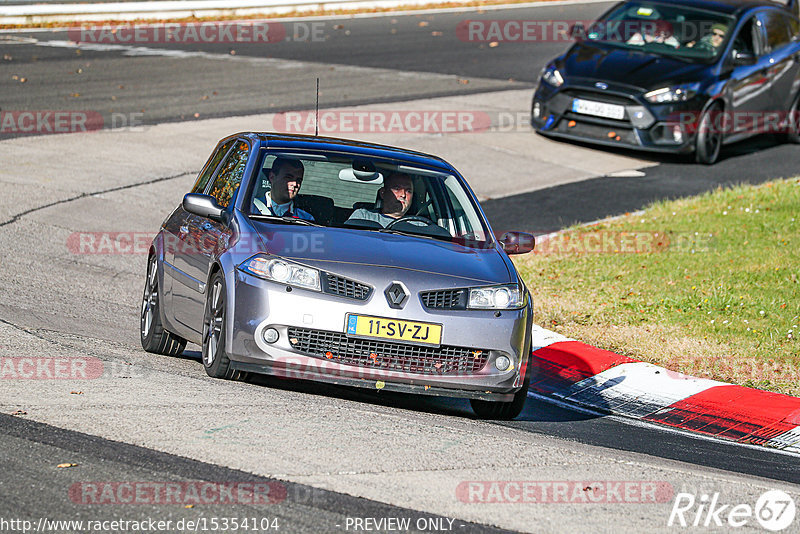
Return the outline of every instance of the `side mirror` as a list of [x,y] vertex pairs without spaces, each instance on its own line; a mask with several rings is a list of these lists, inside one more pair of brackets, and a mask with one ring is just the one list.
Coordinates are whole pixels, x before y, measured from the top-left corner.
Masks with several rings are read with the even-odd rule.
[[217,204],[216,200],[209,195],[188,193],[184,197],[182,203],[183,209],[190,213],[218,221],[223,221],[223,213],[225,209]]
[[734,50],[732,55],[733,61],[733,66],[745,66],[752,65],[756,63],[757,59],[755,55],[749,52],[739,51]]
[[520,232],[507,232],[500,237],[499,241],[507,254],[522,254],[530,252],[535,248],[535,239],[532,234]]
[[585,26],[579,22],[569,27],[569,34],[572,39],[579,41],[585,39],[586,33]]

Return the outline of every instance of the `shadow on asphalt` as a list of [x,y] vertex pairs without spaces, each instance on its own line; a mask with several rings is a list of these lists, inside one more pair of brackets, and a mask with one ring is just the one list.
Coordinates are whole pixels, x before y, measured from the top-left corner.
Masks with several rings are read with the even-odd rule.
[[695,164],[686,156],[655,156],[626,150],[610,149],[615,153],[656,161],[660,165],[640,170],[646,175],[642,177],[617,177],[605,176],[516,195],[485,201],[481,204],[496,234],[511,230],[527,231],[538,235],[555,231],[571,225],[589,222],[611,216],[637,211],[656,201],[680,198],[700,194],[721,187],[729,187],[739,184],[757,184],[780,177],[787,178],[800,174],[796,164],[797,145],[781,143],[777,135],[763,135],[723,148],[720,161],[710,166]]

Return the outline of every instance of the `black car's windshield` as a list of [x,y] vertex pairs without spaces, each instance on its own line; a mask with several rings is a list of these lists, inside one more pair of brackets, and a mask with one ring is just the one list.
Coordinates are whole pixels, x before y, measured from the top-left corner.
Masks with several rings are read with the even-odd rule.
[[493,242],[483,218],[460,180],[452,174],[430,170],[402,162],[344,155],[336,153],[296,153],[264,151],[246,206],[252,218],[283,223],[311,224],[319,226],[349,228],[358,231],[378,231],[458,242],[467,246],[485,246]]
[[708,62],[714,59],[720,54],[734,27],[735,19],[723,14],[682,6],[648,2],[628,2],[615,9],[586,29],[585,36],[587,41],[609,44],[618,47],[669,56],[689,61]]

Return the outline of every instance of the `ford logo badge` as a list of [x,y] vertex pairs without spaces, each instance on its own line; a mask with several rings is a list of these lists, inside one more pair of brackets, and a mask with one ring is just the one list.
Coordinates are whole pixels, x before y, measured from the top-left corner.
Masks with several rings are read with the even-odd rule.
[[608,87],[609,86],[605,83],[601,82],[596,82],[594,86],[602,90],[606,90]]

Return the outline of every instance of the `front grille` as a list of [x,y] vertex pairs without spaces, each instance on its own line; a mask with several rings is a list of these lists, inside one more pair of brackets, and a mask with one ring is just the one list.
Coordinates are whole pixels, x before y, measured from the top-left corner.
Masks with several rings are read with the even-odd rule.
[[486,365],[489,354],[488,350],[451,346],[430,347],[363,339],[349,338],[342,333],[292,327],[288,328],[289,342],[295,350],[310,356],[332,360],[341,363],[383,370],[433,375],[468,374],[477,372]]
[[467,289],[451,289],[447,290],[430,291],[419,293],[423,303],[427,308],[442,309],[466,309],[467,301]]
[[372,288],[365,284],[352,280],[331,273],[327,273],[323,280],[323,292],[360,300],[367,300],[372,292]]
[[[621,143],[619,144],[638,146],[639,143],[633,131],[630,127],[624,128],[617,127],[613,128],[584,122],[582,118],[575,121],[575,123],[571,128],[566,118],[561,120],[557,127],[556,131],[563,133],[606,141],[613,141]],[[613,131],[614,135],[610,135]]]

